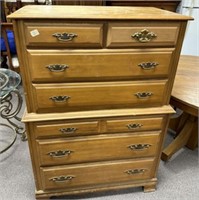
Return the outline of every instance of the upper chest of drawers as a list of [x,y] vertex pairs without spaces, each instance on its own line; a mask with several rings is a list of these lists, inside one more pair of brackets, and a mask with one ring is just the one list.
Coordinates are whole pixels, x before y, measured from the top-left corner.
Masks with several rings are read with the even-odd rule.
[[11,15],[13,19],[18,46],[20,60],[21,70],[27,95],[27,103],[28,112],[59,112],[79,110],[107,109],[111,108],[161,106],[168,103],[178,58],[187,21],[189,18],[173,13],[154,8],[118,7],[96,7],[78,6],[72,7],[68,6],[36,7],[25,7]]

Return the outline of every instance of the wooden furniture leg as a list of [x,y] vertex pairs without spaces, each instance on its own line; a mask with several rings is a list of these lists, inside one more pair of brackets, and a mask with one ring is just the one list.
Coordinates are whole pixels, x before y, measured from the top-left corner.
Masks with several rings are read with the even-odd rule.
[[144,186],[144,190],[145,194],[147,192],[154,192],[156,189],[156,184],[150,184],[152,185],[148,185]]
[[198,121],[196,118],[194,125],[194,126],[189,139],[186,145],[186,147],[187,147],[192,150],[194,150],[198,145]]
[[191,134],[194,127],[195,121],[195,117],[190,116],[187,120],[182,130],[181,131],[172,143],[167,147],[163,150],[161,158],[164,161],[168,161],[174,153],[175,153],[181,148],[186,145],[189,139]]

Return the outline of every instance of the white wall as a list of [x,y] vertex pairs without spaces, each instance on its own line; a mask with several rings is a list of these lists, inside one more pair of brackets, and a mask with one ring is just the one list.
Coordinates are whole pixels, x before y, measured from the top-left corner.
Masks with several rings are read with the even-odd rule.
[[199,56],[199,0],[182,0],[182,2],[179,8],[179,12],[182,14],[191,16],[195,19],[193,21],[189,21],[187,26],[187,30],[185,36],[182,49],[181,54],[186,55],[192,55]]

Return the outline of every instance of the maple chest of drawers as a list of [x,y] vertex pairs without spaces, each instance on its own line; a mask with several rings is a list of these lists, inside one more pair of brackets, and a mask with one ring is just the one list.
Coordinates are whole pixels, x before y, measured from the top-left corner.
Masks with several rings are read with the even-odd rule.
[[173,111],[169,104],[169,100],[177,66],[181,47],[188,17],[154,8],[113,7],[49,6],[28,6],[19,10],[10,16],[13,20],[22,77],[25,90],[27,109],[23,119],[26,124],[31,157],[36,187],[36,198],[39,199],[53,196],[143,186],[145,191],[154,191],[157,181],[156,176],[163,142],[169,116]]

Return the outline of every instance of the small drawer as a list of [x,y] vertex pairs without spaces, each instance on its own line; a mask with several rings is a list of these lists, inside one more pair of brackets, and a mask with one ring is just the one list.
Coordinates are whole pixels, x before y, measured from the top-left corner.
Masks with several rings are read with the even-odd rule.
[[46,46],[57,47],[61,47],[65,48],[72,47],[100,47],[102,46],[103,34],[103,24],[80,24],[70,23],[72,24],[57,23],[51,22],[53,23],[25,23],[25,37],[26,45],[29,46],[37,46],[37,47],[41,46],[48,47]]
[[68,137],[86,135],[97,134],[98,132],[98,123],[97,121],[93,121],[91,122],[60,122],[52,123],[54,122],[48,123],[38,123],[34,124],[34,127],[35,137],[44,137],[57,136]]
[[92,110],[101,109],[124,108],[140,107],[157,106],[161,106],[165,104],[164,100],[165,101],[167,81],[165,80],[161,80],[155,81],[116,82],[91,83],[71,84],[33,84],[33,90],[35,109],[33,112],[43,113],[48,112],[62,112],[71,111]]
[[75,165],[71,165],[55,167],[44,167],[40,168],[41,178],[42,182],[43,190],[54,189],[62,189],[62,188],[66,191],[72,188],[76,188],[80,187],[87,188],[91,187],[91,188],[105,185],[110,184],[116,184],[116,185],[127,182],[133,182],[137,180],[141,180],[153,178],[154,174],[153,170],[154,166],[154,159],[142,159],[138,160],[131,160],[123,161],[107,162],[95,164]]
[[40,165],[43,166],[51,165],[68,164],[72,164],[86,162],[90,162],[110,160],[125,159],[151,156],[155,156],[157,151],[160,135],[160,130],[155,132],[146,132],[139,135],[129,134],[117,134],[106,136],[101,136],[78,138],[62,138],[58,139],[38,140],[37,143],[37,148],[39,153]]
[[108,30],[107,47],[133,47],[138,46],[142,47],[159,46],[175,46],[178,36],[180,24],[175,22],[166,23],[156,22],[152,22],[144,21],[146,22],[124,23],[109,23]]
[[154,130],[161,130],[162,126],[163,118],[161,117],[158,117],[154,118],[137,118],[118,120],[107,120],[107,132],[128,132],[137,131]]
[[[36,50],[28,50],[28,59],[30,68],[30,72],[33,82],[61,82],[84,81],[115,80],[129,80],[141,78],[146,78],[167,77],[170,71],[171,65],[171,60],[173,49],[162,50],[162,52],[158,49],[152,50],[144,52],[140,50],[132,50],[124,51],[126,50],[115,51],[111,50],[107,51],[95,50],[92,51],[86,50],[83,51],[73,50],[73,52],[68,51],[64,51]],[[112,72],[114,67],[114,73]]]

